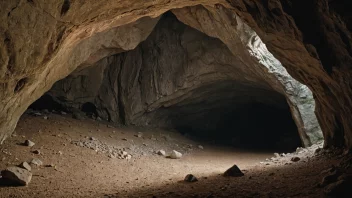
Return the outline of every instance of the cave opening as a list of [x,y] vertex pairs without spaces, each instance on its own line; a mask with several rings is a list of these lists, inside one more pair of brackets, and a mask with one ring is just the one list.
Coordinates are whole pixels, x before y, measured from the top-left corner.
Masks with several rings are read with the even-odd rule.
[[[297,147],[304,146],[296,124],[291,114],[291,110],[283,93],[274,88],[278,82],[271,79],[271,74],[262,75],[263,70],[256,68],[250,57],[237,58],[221,40],[209,36],[180,22],[172,12],[167,12],[161,18],[146,40],[142,42],[133,50],[106,57],[86,68],[77,70],[67,77],[57,82],[48,93],[34,103],[30,107],[38,110],[47,109],[56,111],[69,109],[73,112],[81,111],[90,118],[96,118],[122,124],[161,128],[177,131],[189,138],[205,141],[210,143],[231,146],[237,148],[285,152],[294,151]],[[242,62],[247,59],[248,65]],[[120,123],[123,116],[124,123]]]

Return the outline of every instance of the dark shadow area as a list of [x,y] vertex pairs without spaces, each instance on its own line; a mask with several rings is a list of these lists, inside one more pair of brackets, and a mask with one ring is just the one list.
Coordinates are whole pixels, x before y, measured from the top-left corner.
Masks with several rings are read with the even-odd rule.
[[81,110],[85,113],[86,113],[87,116],[96,116],[98,115],[96,107],[93,103],[89,102],[87,102],[83,104],[81,108]]
[[55,100],[53,97],[47,94],[45,94],[29,106],[29,109],[38,110],[42,110],[46,109],[50,111],[54,111],[52,110],[59,111],[65,111],[66,109],[65,107],[56,101]]
[[290,110],[285,98],[281,95],[275,92],[258,87],[254,87],[230,81],[224,81],[204,86],[192,91],[190,97],[171,107],[158,110],[158,119],[164,116],[168,125],[185,135],[193,139],[198,140],[207,141],[213,144],[230,145],[239,148],[265,150],[272,150],[278,152],[291,152],[301,145],[301,142],[295,122],[292,118]]

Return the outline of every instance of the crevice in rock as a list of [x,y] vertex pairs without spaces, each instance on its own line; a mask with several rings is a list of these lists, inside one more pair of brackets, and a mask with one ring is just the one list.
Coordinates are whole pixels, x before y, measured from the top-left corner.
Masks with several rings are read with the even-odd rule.
[[64,0],[61,10],[61,16],[64,16],[70,8],[70,0]]
[[14,91],[16,93],[20,91],[21,91],[28,81],[28,79],[27,78],[23,78],[19,80],[16,84]]

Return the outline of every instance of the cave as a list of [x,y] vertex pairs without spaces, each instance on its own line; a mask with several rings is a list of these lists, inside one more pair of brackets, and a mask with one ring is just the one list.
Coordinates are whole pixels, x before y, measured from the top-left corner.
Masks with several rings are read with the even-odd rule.
[[[243,148],[277,149],[277,152],[292,151],[301,146],[308,146],[301,138],[295,123],[288,103],[282,90],[276,87],[281,85],[274,79],[266,79],[257,72],[244,67],[252,67],[241,62],[238,57],[232,55],[229,49],[218,39],[210,37],[203,33],[180,22],[172,12],[167,12],[162,16],[149,36],[133,50],[117,54],[103,59],[85,69],[80,69],[64,79],[57,82],[47,94],[52,96],[64,106],[79,109],[91,117],[99,117],[107,121],[128,125],[151,126],[177,131],[184,134],[215,141]],[[296,83],[293,88],[298,89],[303,85]],[[307,89],[305,97],[312,97]],[[172,102],[166,106],[162,103]],[[314,133],[319,136],[319,131]],[[314,119],[314,112],[312,118],[304,119]],[[317,141],[310,138],[309,141]],[[159,101],[164,98],[163,102]]]
[[4,9],[0,24],[0,152],[0,195],[6,197],[20,196],[53,197],[324,197],[350,197],[352,193],[349,187],[352,183],[351,166],[352,131],[351,118],[352,106],[351,77],[352,51],[351,16],[344,8],[351,4],[346,1],[315,0],[311,2],[282,0],[256,1],[251,0],[209,1],[196,0],[168,1],[75,1],[69,0],[46,3],[40,0],[0,2],[0,6]]

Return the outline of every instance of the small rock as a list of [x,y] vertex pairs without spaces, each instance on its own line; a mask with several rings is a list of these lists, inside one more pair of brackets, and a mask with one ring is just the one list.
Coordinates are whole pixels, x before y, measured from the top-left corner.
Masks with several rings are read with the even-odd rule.
[[225,173],[223,175],[226,177],[230,176],[231,177],[239,177],[244,176],[244,173],[239,169],[237,165],[233,165],[232,167],[225,171]]
[[67,113],[63,111],[59,112],[62,114],[60,115],[66,115]]
[[35,143],[30,140],[25,140],[24,145],[27,146],[31,147],[35,145]]
[[134,136],[140,138],[144,135],[141,133],[141,132],[137,132],[139,133]]
[[122,140],[127,141],[127,139],[126,138],[122,138]]
[[29,171],[31,171],[31,167],[27,162],[23,162],[18,166],[21,168],[23,168]]
[[195,175],[190,174],[186,175],[186,177],[184,179],[185,182],[195,182],[199,180],[194,176]]
[[30,164],[32,164],[38,166],[42,166],[43,164],[44,163],[40,160],[36,158],[35,158],[31,160]]
[[280,154],[278,153],[274,153],[274,156],[277,158],[281,157],[280,156]]
[[45,167],[55,167],[55,165],[53,164],[47,164],[49,165],[45,165]]
[[292,162],[296,162],[300,161],[300,158],[298,157],[292,157],[291,160]]
[[89,140],[95,141],[96,139],[97,138],[91,137],[90,136]]
[[130,154],[128,154],[125,159],[130,160],[132,157]]
[[96,119],[97,121],[101,121],[103,120],[99,117],[97,117]]
[[109,125],[107,125],[107,128],[113,128],[113,126]]
[[48,116],[46,116],[42,117],[46,120],[48,119]]
[[61,155],[64,153],[62,151],[58,151],[58,154]]
[[32,173],[25,169],[18,167],[9,167],[2,171],[1,172],[2,178],[9,184],[14,185],[18,185],[23,186],[28,185],[31,180],[32,176]]
[[198,145],[199,150],[200,149],[204,149],[205,148],[201,145]]
[[173,159],[180,159],[182,157],[182,153],[179,152],[175,150],[173,150],[170,155],[170,158]]
[[161,150],[157,151],[157,154],[160,155],[165,156],[166,154],[167,153],[163,150]]
[[33,151],[31,152],[38,155],[41,154],[40,150],[35,150]]

